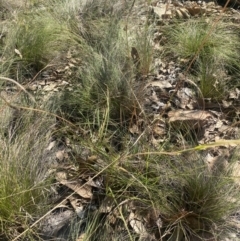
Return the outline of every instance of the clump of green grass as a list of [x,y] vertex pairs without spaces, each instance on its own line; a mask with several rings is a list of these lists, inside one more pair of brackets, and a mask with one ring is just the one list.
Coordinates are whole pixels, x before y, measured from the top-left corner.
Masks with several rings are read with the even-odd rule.
[[178,57],[191,60],[192,58],[196,57],[196,61],[207,61],[217,63],[220,67],[221,65],[225,66],[230,65],[236,61],[239,49],[238,44],[238,38],[237,34],[233,31],[229,27],[226,23],[220,22],[214,26],[211,23],[211,21],[207,22],[203,20],[193,20],[185,22],[174,24],[171,28],[167,28],[166,32],[168,39],[170,49],[172,46],[171,52],[175,53]]
[[[47,165],[44,155],[45,150],[48,144],[49,138],[49,132],[46,127],[52,124],[53,120],[47,116],[39,115],[37,113],[20,110],[9,111],[9,107],[1,102],[1,124],[0,133],[1,137],[0,154],[1,165],[0,166],[0,240],[11,240],[19,233],[28,227],[36,218],[47,210],[47,199],[48,197],[47,188],[50,183],[48,178],[45,177]],[[36,237],[36,233],[33,231],[27,234],[27,238]]]
[[[129,42],[128,44],[133,46],[132,51],[132,57],[134,61],[138,77],[148,75],[151,71],[154,54],[153,41],[152,43],[153,33],[154,31],[152,26],[149,24],[151,17],[151,13],[148,13],[145,21],[143,24],[139,24],[136,20],[130,18],[128,23],[127,21],[126,26],[126,33],[128,36]],[[131,25],[131,21],[135,23]],[[133,27],[134,24],[137,25]],[[148,5],[150,4],[149,2]]]
[[74,119],[80,123],[84,123],[93,127],[100,126],[102,122],[106,127],[110,124],[113,125],[117,122],[124,126],[130,119],[135,109],[140,109],[133,91],[134,78],[133,63],[128,57],[127,50],[119,21],[113,18],[111,22],[107,22],[104,26],[105,32],[99,41],[94,44],[92,43],[85,47],[89,50],[82,67],[79,71],[77,88],[71,92],[65,92],[62,98],[62,111],[66,113],[70,119]]
[[141,74],[148,74],[152,55],[149,34],[146,29],[144,36],[141,36],[142,41],[139,40],[139,35],[134,35],[133,38],[138,38],[138,40],[130,42],[139,50],[141,64],[140,68],[137,67],[135,60],[131,58],[131,47],[126,35],[125,22],[124,16],[128,13],[129,3],[125,4],[122,10],[115,10],[115,5],[121,1],[101,1],[104,3],[90,1],[83,7],[79,16],[81,21],[80,34],[84,41],[85,54],[81,68],[79,68],[75,79],[77,83],[76,88],[72,91],[66,91],[61,97],[61,112],[66,118],[84,125],[89,129],[93,130],[99,129],[98,135],[102,136],[102,133],[111,128],[114,130],[127,126],[137,115],[141,109],[142,91],[140,84],[137,92],[135,89],[136,81],[136,75]]
[[[239,66],[239,62],[238,57],[240,48],[239,43],[239,37],[235,29],[228,26],[232,23],[224,23],[223,21],[219,21],[215,26],[211,20],[207,22],[204,20],[191,20],[189,21],[175,24],[167,27],[165,33],[168,40],[166,47],[166,53],[171,53],[186,63],[187,61],[186,69],[191,72],[196,80],[199,81],[199,86],[205,98],[214,98],[218,99],[223,96],[225,87],[233,85],[233,83],[226,83],[226,75],[228,73],[238,72],[236,66]],[[219,75],[220,72],[225,73],[225,75]]]
[[50,12],[51,8],[42,6],[38,8],[31,8],[18,11],[13,21],[10,22],[4,43],[2,53],[2,58],[3,60],[1,66],[2,71],[7,76],[11,75],[15,79],[21,80],[21,77],[24,78],[24,74],[31,74],[31,70],[34,71],[32,75],[44,67],[51,62],[53,64],[60,63],[65,51],[67,51],[70,46],[79,44],[78,39],[80,42],[80,36],[78,37],[72,32],[68,25],[68,22],[61,19]]
[[[106,200],[111,200],[108,205],[111,211],[107,212],[101,212],[101,207],[92,217],[90,214],[88,229],[85,234],[86,240],[97,240],[97,237],[113,237],[113,233],[121,231],[114,240],[121,240],[123,234],[125,240],[135,240],[136,237],[141,238],[141,235],[136,233],[129,223],[129,215],[132,210],[142,222],[149,236],[164,240],[179,240],[184,239],[188,240],[193,237],[203,238],[203,235],[208,235],[212,237],[221,237],[228,228],[225,224],[231,214],[238,209],[239,201],[239,187],[234,183],[230,168],[216,172],[210,171],[198,153],[190,155],[193,159],[181,157],[172,158],[165,156],[152,155],[140,156],[136,153],[136,158],[122,154],[118,161],[117,155],[105,154],[101,151],[97,153],[102,158],[100,170],[107,166],[109,167],[101,174],[105,180],[104,185]],[[156,221],[161,219],[161,226],[157,226]],[[103,205],[107,201],[103,201]],[[100,234],[97,230],[101,230]]]
[[201,91],[202,96],[206,98],[210,98],[214,100],[220,100],[224,99],[224,95],[228,90],[229,87],[227,81],[228,83],[226,72],[227,71],[223,72],[225,70],[217,68],[217,66],[214,66],[207,62],[200,62],[199,65],[199,71],[196,76],[195,79]]
[[134,39],[132,43],[132,45],[135,47],[131,50],[136,52],[134,54],[132,51],[132,55],[135,55],[134,58],[135,65],[138,76],[145,76],[151,72],[151,68],[153,57],[153,47],[151,41],[151,31],[150,27],[146,25],[143,30],[140,30],[136,32]]
[[165,224],[168,224],[166,230],[177,230],[178,234],[187,238],[191,236],[201,236],[202,231],[216,235],[220,234],[220,230],[214,229],[224,224],[227,218],[237,209],[239,196],[238,193],[238,188],[234,183],[230,174],[225,171],[219,172],[217,175],[208,170],[207,166],[200,160],[197,160],[197,163],[188,163],[188,168],[184,163],[185,168],[174,167],[176,176],[175,183],[172,187],[172,193],[167,198],[166,212],[167,216],[165,218]]

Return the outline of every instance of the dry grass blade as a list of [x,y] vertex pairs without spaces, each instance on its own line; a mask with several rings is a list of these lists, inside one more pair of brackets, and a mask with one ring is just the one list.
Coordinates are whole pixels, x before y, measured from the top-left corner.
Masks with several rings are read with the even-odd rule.
[[26,90],[24,86],[21,85],[21,84],[14,80],[9,78],[0,76],[0,79],[7,81],[8,81],[15,84],[16,85],[29,96],[31,100],[35,103],[36,103],[35,99],[32,94],[31,94]]

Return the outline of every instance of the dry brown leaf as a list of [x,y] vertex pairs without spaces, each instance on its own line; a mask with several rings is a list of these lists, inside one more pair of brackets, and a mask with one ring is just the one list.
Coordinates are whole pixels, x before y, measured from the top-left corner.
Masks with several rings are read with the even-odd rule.
[[198,15],[198,14],[202,14],[206,11],[200,7],[195,7],[197,6],[193,7],[186,7],[186,8],[192,17],[193,16]]
[[179,9],[182,14],[183,18],[186,19],[190,18],[190,15],[187,9],[185,8],[181,8]]
[[57,83],[51,83],[47,85],[46,84],[43,88],[43,91],[52,91],[57,87]]
[[175,111],[171,111],[168,113],[169,121],[172,125],[179,128],[181,125],[182,123],[186,128],[186,126],[191,129],[196,129],[201,128],[208,123],[209,120],[213,118],[211,114],[209,112],[200,110],[177,110]]
[[67,180],[67,173],[63,171],[58,171],[56,174],[56,180],[60,182],[64,180]]
[[159,137],[157,138],[165,136],[166,132],[166,125],[164,120],[160,118],[161,119],[155,119],[155,122],[153,126],[153,133],[154,137]]
[[92,188],[92,187],[86,184],[83,187],[83,184],[76,181],[70,181],[72,182],[66,181],[61,181],[60,183],[66,186],[74,191],[79,195],[84,198],[91,199],[93,197]]
[[155,7],[153,7],[154,13],[160,17],[158,18],[162,18],[162,16],[166,14],[167,4],[160,4],[159,6]]
[[145,87],[146,88],[150,86],[155,87],[157,87],[161,89],[172,88],[172,86],[169,82],[169,81],[164,80],[161,80],[157,81],[153,81],[147,84]]
[[138,214],[136,217],[135,213],[131,212],[129,216],[129,223],[130,225],[137,234],[143,234],[147,233],[142,221],[140,221],[141,219],[142,218],[138,217]]
[[209,112],[200,110],[178,110],[174,111],[170,111],[168,114],[169,117],[171,122],[176,121],[195,120],[205,120],[212,117],[212,116]]
[[86,180],[88,185],[94,187],[99,188],[103,186],[103,178],[100,176],[99,176],[93,180],[90,176],[89,177],[84,180]]
[[180,9],[176,9],[175,12],[176,17],[180,19],[186,19],[190,18],[190,16],[187,9],[185,8],[178,8]]
[[82,182],[78,181],[71,181],[67,180],[67,173],[63,171],[61,171],[56,173],[56,180],[60,182],[62,185],[66,186],[77,193],[79,195],[84,198],[91,199],[93,195],[92,191],[92,187],[91,186],[87,184],[83,184]]
[[75,211],[75,213],[79,216],[77,217],[84,218],[85,212],[84,208],[79,199],[77,199],[72,196],[69,199],[70,203]]

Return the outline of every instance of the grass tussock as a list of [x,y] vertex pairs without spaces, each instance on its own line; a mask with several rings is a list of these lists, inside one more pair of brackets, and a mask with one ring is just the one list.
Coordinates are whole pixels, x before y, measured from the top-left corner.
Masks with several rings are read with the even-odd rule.
[[207,22],[203,20],[194,20],[181,23],[177,23],[172,29],[172,31],[168,31],[167,35],[169,38],[169,44],[174,44],[175,48],[172,48],[172,51],[180,57],[186,59],[191,59],[196,57],[196,61],[203,61],[203,60],[211,62],[211,61],[223,66],[230,65],[235,61],[238,53],[238,49],[236,44],[238,40],[237,34],[229,28],[228,29],[225,23],[221,22],[214,27],[211,22]]
[[[19,232],[20,232],[30,225],[36,218],[47,210],[47,188],[50,183],[45,176],[47,166],[45,150],[48,144],[49,132],[45,126],[52,123],[51,118],[40,116],[33,112],[16,110],[12,111],[1,102],[1,112],[6,119],[1,118],[1,126],[0,131],[1,135],[0,156],[1,161],[0,172],[0,225],[1,240],[10,240]],[[28,237],[34,237],[35,233],[29,233]]]
[[1,69],[4,74],[20,81],[25,77],[28,76],[32,77],[49,63],[57,65],[61,65],[61,60],[64,55],[64,50],[65,52],[73,45],[78,45],[81,38],[76,36],[76,35],[71,29],[68,22],[51,13],[51,9],[44,6],[37,8],[31,8],[30,10],[20,11],[14,16],[14,20],[8,23],[8,29],[3,42],[2,53],[2,60]]
[[[89,213],[88,218],[89,224],[84,232],[84,240],[93,240],[104,239],[109,236],[113,240],[136,240],[137,237],[141,240],[149,240],[162,237],[162,240],[189,240],[194,237],[203,238],[205,234],[214,237],[221,235],[229,229],[226,222],[231,214],[238,209],[239,201],[239,187],[234,182],[232,178],[232,167],[230,164],[226,170],[211,171],[208,166],[197,153],[187,158],[182,157],[176,158],[172,158],[165,156],[154,155],[133,159],[123,155],[118,159],[117,155],[105,154],[101,151],[97,153],[101,158],[101,165],[100,170],[107,166],[109,167],[102,173],[105,181],[103,191],[97,195],[100,201],[100,206],[98,210]],[[145,228],[145,233],[141,233],[136,234],[134,227],[130,223],[130,213],[134,214],[136,219],[141,221]],[[160,227],[156,224],[160,222]]]
[[86,57],[84,65],[79,72],[79,77],[78,87],[72,92],[65,92],[62,98],[62,111],[68,113],[69,117],[73,116],[83,123],[87,123],[93,126],[100,126],[106,119],[109,124],[113,124],[119,122],[123,125],[130,119],[136,109],[139,109],[139,105],[133,92],[132,87],[134,83],[134,71],[133,62],[128,58],[126,45],[124,42],[123,34],[121,30],[119,21],[115,19],[110,22],[105,24],[105,32],[100,41],[94,44],[93,47],[88,47],[88,57]]
[[[209,171],[204,163],[201,160],[193,164],[188,162],[189,166],[187,167],[175,169],[176,173],[177,179],[172,187],[172,193],[168,197],[168,204],[166,205],[167,211],[166,221],[170,223],[167,229],[177,229],[179,234],[181,233],[186,238],[193,236],[198,236],[202,231],[214,233],[214,227],[219,227],[225,223],[225,219],[233,213],[236,210],[238,203],[235,201],[239,198],[237,192],[238,188],[234,183],[230,175],[228,176],[223,172],[216,174]],[[219,230],[215,230],[215,235],[218,235]]]
[[[199,20],[192,20],[187,22],[177,23],[173,26],[166,28],[166,35],[168,40],[166,53],[172,53],[185,63],[185,68],[193,74],[193,77],[199,85],[201,91],[205,98],[221,99],[231,87],[235,86],[235,81],[233,81],[239,73],[238,67],[239,65],[238,57],[239,53],[239,40],[238,31],[233,27],[229,27],[230,23],[225,23],[220,20],[215,26],[213,21]],[[231,79],[227,78],[226,75],[231,72],[232,74]]]

